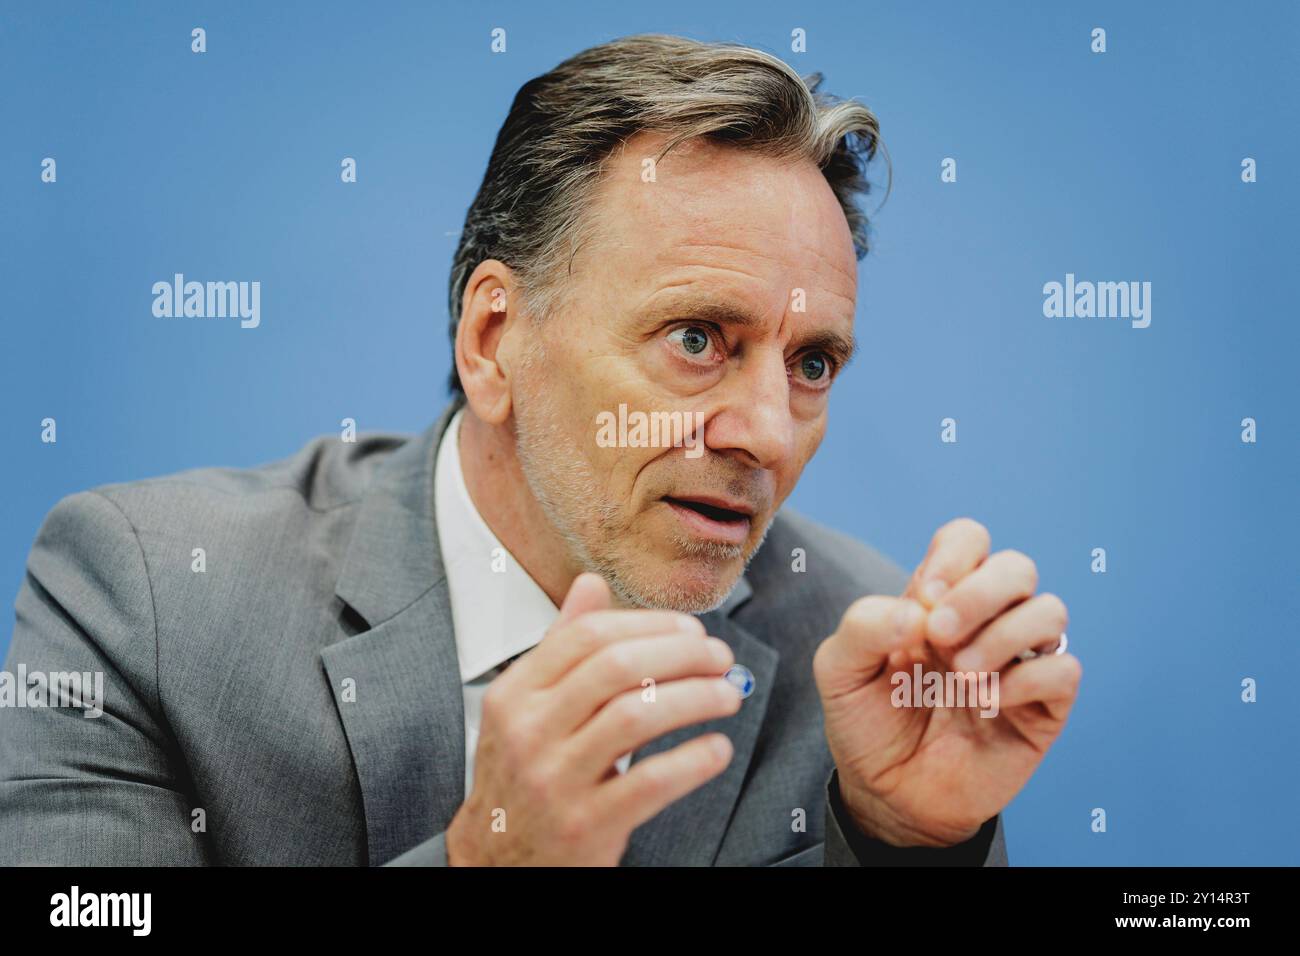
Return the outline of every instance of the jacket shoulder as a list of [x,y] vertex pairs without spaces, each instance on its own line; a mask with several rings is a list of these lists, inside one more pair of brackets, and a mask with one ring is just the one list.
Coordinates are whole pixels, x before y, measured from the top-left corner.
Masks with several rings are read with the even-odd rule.
[[359,436],[356,442],[343,442],[336,436],[323,436],[313,439],[291,456],[249,468],[204,467],[128,482],[101,485],[91,490],[117,505],[129,518],[148,517],[156,520],[191,512],[196,508],[207,511],[261,512],[303,509],[312,512],[327,512],[356,501],[369,483],[377,467],[394,451],[410,440],[409,436],[382,433]]
[[[55,577],[63,564],[127,577],[132,592],[139,590],[153,607],[151,628],[157,635],[188,621],[229,619],[231,607],[289,614],[293,608],[281,599],[285,590],[305,595],[309,590],[332,587],[360,498],[384,461],[411,439],[401,435],[373,434],[345,444],[335,436],[316,438],[287,458],[248,468],[199,468],[135,481],[103,485],[61,499],[46,517],[29,558],[29,569],[39,577]],[[123,591],[123,581],[101,581],[101,589],[115,593]]]

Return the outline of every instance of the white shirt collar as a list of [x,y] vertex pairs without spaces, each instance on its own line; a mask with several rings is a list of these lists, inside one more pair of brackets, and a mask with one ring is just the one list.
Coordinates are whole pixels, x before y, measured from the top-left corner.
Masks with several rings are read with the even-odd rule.
[[435,511],[440,548],[447,579],[462,682],[470,681],[538,643],[558,616],[558,608],[502,545],[473,504],[464,481],[459,452],[459,428],[465,409],[458,410],[445,431],[438,450],[435,477]]

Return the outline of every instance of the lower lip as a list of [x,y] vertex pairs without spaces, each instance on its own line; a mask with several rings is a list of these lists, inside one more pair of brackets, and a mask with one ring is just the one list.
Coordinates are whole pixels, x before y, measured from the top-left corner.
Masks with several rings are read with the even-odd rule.
[[746,518],[737,521],[727,522],[715,520],[691,509],[670,501],[664,501],[695,536],[737,545],[742,544],[748,539],[750,528],[750,519]]

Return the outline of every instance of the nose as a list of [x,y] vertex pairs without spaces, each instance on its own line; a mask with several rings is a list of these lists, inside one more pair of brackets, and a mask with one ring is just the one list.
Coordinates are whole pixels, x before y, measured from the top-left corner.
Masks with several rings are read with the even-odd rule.
[[795,446],[795,426],[790,407],[789,384],[784,357],[778,348],[751,355],[745,365],[731,374],[731,388],[721,410],[712,416],[705,430],[705,443],[710,450],[719,453],[732,452],[744,456],[749,464],[768,469],[774,468],[793,454]]

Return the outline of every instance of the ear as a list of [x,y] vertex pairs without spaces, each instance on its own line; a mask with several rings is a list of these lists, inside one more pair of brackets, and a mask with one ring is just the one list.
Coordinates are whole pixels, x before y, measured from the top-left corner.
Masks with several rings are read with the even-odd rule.
[[478,418],[489,424],[500,424],[508,418],[512,407],[511,373],[508,349],[502,348],[502,342],[511,327],[523,321],[522,310],[513,295],[518,288],[511,269],[499,260],[485,260],[478,265],[467,282],[456,336],[454,360],[469,405]]

